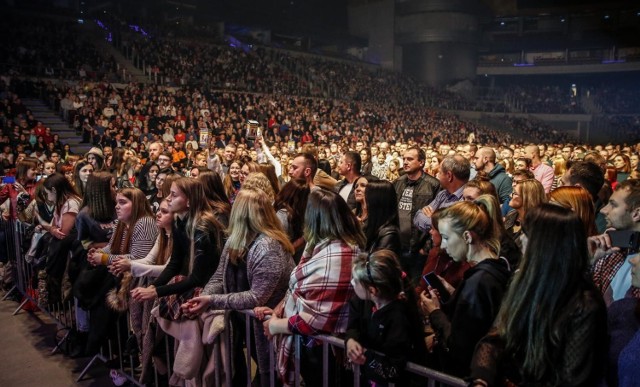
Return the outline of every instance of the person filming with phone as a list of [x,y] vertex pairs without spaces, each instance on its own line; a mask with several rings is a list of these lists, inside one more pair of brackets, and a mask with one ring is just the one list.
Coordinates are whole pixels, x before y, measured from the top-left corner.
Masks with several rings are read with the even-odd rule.
[[640,180],[627,180],[618,184],[609,201],[600,211],[605,216],[607,223],[607,230],[604,234],[593,236],[588,238],[589,253],[591,258],[593,279],[596,286],[601,292],[607,305],[623,298],[629,293],[635,298],[640,298],[640,288],[632,287],[631,280],[631,265],[628,261],[638,254],[638,237],[640,230]]
[[442,239],[441,246],[455,262],[468,262],[471,267],[465,272],[463,280],[455,290],[440,277],[435,276],[444,286],[436,285],[434,278],[428,278],[430,286],[420,294],[420,306],[425,316],[429,318],[431,326],[435,333],[435,340],[426,340],[435,355],[434,363],[429,365],[447,373],[461,377],[469,375],[469,367],[476,343],[488,332],[500,308],[510,276],[509,266],[506,260],[499,257],[500,244],[498,226],[492,219],[487,209],[486,195],[482,195],[473,202],[464,201],[438,211],[438,226]]

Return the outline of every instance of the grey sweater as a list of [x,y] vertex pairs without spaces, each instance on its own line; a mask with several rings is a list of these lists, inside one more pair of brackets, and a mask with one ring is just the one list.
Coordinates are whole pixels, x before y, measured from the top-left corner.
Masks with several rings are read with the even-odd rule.
[[[246,276],[249,286],[248,290],[239,289],[234,272],[230,266],[228,246],[225,246],[217,269],[203,290],[202,295],[213,295],[210,305],[212,309],[227,309],[236,310],[251,309],[258,306],[267,306],[273,308],[283,299],[286,292],[291,272],[295,266],[291,254],[285,251],[280,243],[264,234],[260,234],[249,248],[246,257]],[[254,320],[254,333],[256,342],[259,368],[262,372],[269,372],[268,343],[263,331],[261,322]]]

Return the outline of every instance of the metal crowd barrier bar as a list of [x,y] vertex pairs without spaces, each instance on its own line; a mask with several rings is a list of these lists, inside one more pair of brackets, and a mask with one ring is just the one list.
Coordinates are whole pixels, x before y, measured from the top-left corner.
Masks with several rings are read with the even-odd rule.
[[[412,374],[427,378],[429,387],[435,387],[437,382],[440,386],[459,387],[465,387],[469,384],[461,379],[414,363],[408,362],[405,370]],[[343,339],[329,335],[318,335],[313,337],[322,342],[323,348],[323,386],[328,387],[330,382],[329,379],[329,354],[330,346],[334,346],[339,348],[344,349],[344,343]],[[294,362],[295,372],[294,377],[296,387],[301,386],[300,366],[301,340],[302,336],[298,335],[294,335],[295,351]],[[270,353],[270,386],[275,387],[275,380],[274,376],[276,367],[274,354],[275,349],[270,341],[269,349]],[[246,329],[245,333],[247,346],[250,341],[250,325],[255,316],[252,310],[244,310],[240,312],[247,316]],[[351,386],[360,387],[360,366],[353,364],[353,372],[354,378]],[[248,366],[247,378],[249,385],[251,377],[250,366]],[[251,357],[247,355],[248,365]]]
[[[18,292],[24,299],[14,313],[15,316],[29,302],[38,303],[33,297],[35,293],[33,288],[35,268],[25,260],[22,239],[30,225],[15,221],[0,221],[0,230],[5,229],[9,260],[14,267],[14,285],[4,296],[3,301],[13,292]],[[232,371],[233,366],[232,353],[233,347],[231,342],[229,313],[225,313],[225,328],[214,344],[212,356],[215,366],[214,380],[216,386],[232,386]],[[123,361],[125,354],[122,347],[122,337],[118,323],[116,343],[117,353],[113,352],[114,346],[111,340],[87,364],[76,380],[82,380],[91,367],[99,361],[106,364],[110,360],[119,359],[117,373],[136,386],[144,386],[136,377],[133,356],[129,353],[129,367]],[[52,349],[52,354],[58,351],[75,325],[73,303],[67,302],[60,305],[38,305],[40,310],[54,320],[58,328],[68,330],[62,340]],[[437,382],[444,386],[461,387],[468,385],[462,380],[414,363],[408,363],[405,369],[409,372],[427,378],[429,386],[435,386]],[[252,310],[239,311],[245,315],[246,374],[247,386],[251,386],[252,352],[252,324],[255,316]],[[329,351],[331,346],[344,349],[343,339],[328,335],[317,335],[316,339],[321,341],[323,346],[323,386],[329,387]],[[301,336],[295,335],[295,354],[294,358],[295,374],[295,386],[301,386],[300,368]],[[276,362],[275,349],[270,341],[269,346],[269,385],[276,386]],[[165,358],[167,369],[167,378],[171,378],[173,357],[168,335],[164,338]],[[354,375],[353,386],[360,387],[360,367],[354,364],[353,371]],[[158,369],[153,365],[153,377],[157,386],[159,380]],[[128,334],[131,330],[129,325],[130,317],[127,311],[127,316],[119,316],[127,319]],[[223,341],[226,345],[225,351],[220,348]],[[224,382],[221,374],[224,370]],[[144,348],[139,348],[140,354]]]

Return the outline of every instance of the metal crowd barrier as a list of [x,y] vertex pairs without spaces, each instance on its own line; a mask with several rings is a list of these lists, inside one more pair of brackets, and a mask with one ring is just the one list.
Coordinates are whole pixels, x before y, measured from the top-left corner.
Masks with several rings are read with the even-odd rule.
[[[469,384],[463,380],[414,363],[408,362],[406,366],[406,371],[412,374],[427,378],[427,386],[431,387],[435,387],[438,382],[440,386],[459,387],[464,387]],[[329,387],[329,357],[330,345],[344,350],[344,343],[343,339],[329,335],[318,335],[313,337],[322,342],[323,350],[323,387]],[[246,321],[245,333],[247,372],[247,387],[251,387],[251,370],[250,363],[251,357],[250,346],[252,321],[255,317],[253,310],[244,310],[240,312],[247,316]],[[298,335],[294,335],[295,350],[294,355],[295,377],[295,387],[301,386],[300,367],[300,359],[302,336]],[[275,387],[275,349],[272,342],[269,343],[270,359],[270,386]],[[353,363],[353,382],[351,385],[355,387],[360,387],[360,366]]]
[[[5,232],[9,260],[13,266],[14,284],[1,300],[7,300],[13,293],[21,296],[21,303],[13,314],[17,314],[29,303],[37,304],[34,275],[37,279],[37,272],[33,265],[25,260],[27,241],[23,239],[28,233],[30,225],[16,221],[1,220],[0,230]],[[144,385],[138,377],[135,367],[136,362],[132,353],[126,353],[123,347],[123,336],[118,321],[115,342],[110,340],[101,348],[99,353],[92,357],[78,376],[77,381],[81,381],[92,367],[99,362],[115,366],[118,374],[134,385],[139,386]],[[231,323],[229,313],[225,313],[225,329],[214,342],[212,357],[215,365],[214,376],[214,386],[232,386],[232,345],[228,327]],[[60,350],[76,326],[73,301],[60,304],[48,305],[38,305],[39,310],[49,316],[55,323],[59,332],[65,332],[64,336],[56,342],[51,352],[53,354]],[[410,373],[426,378],[430,387],[435,386],[438,382],[441,386],[462,387],[468,385],[462,380],[413,363],[407,363],[406,370]],[[248,387],[252,385],[252,365],[257,369],[257,365],[252,358],[252,342],[253,338],[252,327],[255,316],[252,310],[238,311],[245,316],[245,370],[236,370],[236,372],[245,372]],[[329,387],[329,356],[330,346],[344,349],[343,339],[328,335],[315,336],[323,344],[323,386]],[[159,345],[164,347],[164,360],[167,372],[167,381],[171,376],[174,359],[169,336],[165,334],[164,342]],[[296,335],[294,343],[295,387],[301,386],[300,368],[301,336]],[[269,341],[269,386],[276,386],[276,358],[274,344]],[[353,365],[353,386],[360,387],[360,369],[358,365]],[[154,384],[158,385],[161,376],[154,362],[153,369]],[[127,338],[131,331],[129,312],[118,317],[127,319]],[[226,350],[222,350],[221,343],[225,344]],[[144,348],[138,348],[140,355]],[[130,362],[125,364],[126,356]]]

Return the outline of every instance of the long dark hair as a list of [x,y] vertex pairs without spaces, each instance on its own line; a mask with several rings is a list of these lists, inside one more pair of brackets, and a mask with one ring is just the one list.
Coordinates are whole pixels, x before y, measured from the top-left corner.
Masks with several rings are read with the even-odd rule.
[[206,170],[199,173],[198,180],[202,182],[205,195],[219,220],[226,220],[224,226],[227,226],[231,211],[231,206],[223,184],[219,174],[210,170]]
[[[149,203],[146,199],[146,197],[142,191],[136,188],[125,188],[117,193],[132,202],[130,225],[127,225],[123,222],[118,222],[112,239],[111,252],[115,254],[127,254],[130,250],[130,244],[135,228],[135,224],[144,217],[153,217],[153,213]],[[127,233],[124,242],[123,240],[123,234]]]
[[396,193],[394,187],[390,182],[383,180],[371,180],[367,185],[365,192],[365,199],[368,211],[368,216],[366,226],[364,230],[367,242],[366,247],[368,251],[375,242],[380,228],[389,225],[399,226],[398,211],[397,206]]
[[75,189],[63,174],[58,173],[54,173],[45,180],[43,184],[46,189],[50,191],[55,188],[56,199],[55,206],[55,212],[59,214],[65,202],[69,199],[73,197],[80,198]]
[[527,249],[500,308],[496,321],[497,333],[504,339],[507,352],[515,357],[521,366],[521,372],[524,380],[534,382],[544,381],[552,385],[559,385],[564,370],[558,367],[559,358],[564,351],[566,328],[574,310],[565,306],[582,302],[584,291],[589,286],[586,277],[589,259],[585,229],[579,217],[571,210],[551,204],[542,204],[528,211],[525,221],[529,240]]
[[189,203],[186,230],[191,241],[190,252],[190,259],[189,272],[191,272],[193,261],[195,255],[194,236],[196,229],[208,234],[214,238],[215,245],[218,250],[217,254],[221,253],[222,239],[223,239],[224,227],[217,218],[206,197],[202,182],[196,179],[182,177],[176,180],[172,184],[176,184],[176,188],[184,194]]
[[99,222],[108,222],[115,220],[115,199],[112,195],[111,184],[115,177],[109,172],[100,171],[92,174],[88,178],[81,208],[88,207],[92,218]]
[[303,235],[305,211],[310,191],[305,179],[292,179],[282,187],[281,191],[277,194],[273,205],[276,211],[283,209],[287,211],[290,233],[289,237],[294,241]]
[[349,245],[356,246],[362,249],[366,246],[366,239],[360,227],[358,220],[342,197],[337,193],[321,188],[310,192],[306,210],[305,220],[304,235],[307,242],[307,251],[312,251],[319,242],[325,239],[340,240]]
[[[80,179],[79,174],[80,170],[86,166],[87,165],[91,165],[88,161],[84,160],[81,160],[76,163],[74,167],[74,171],[73,178],[74,185],[77,192],[81,197],[84,196],[84,189],[82,181]],[[97,172],[96,171],[92,164],[92,168],[94,168],[93,172]]]

